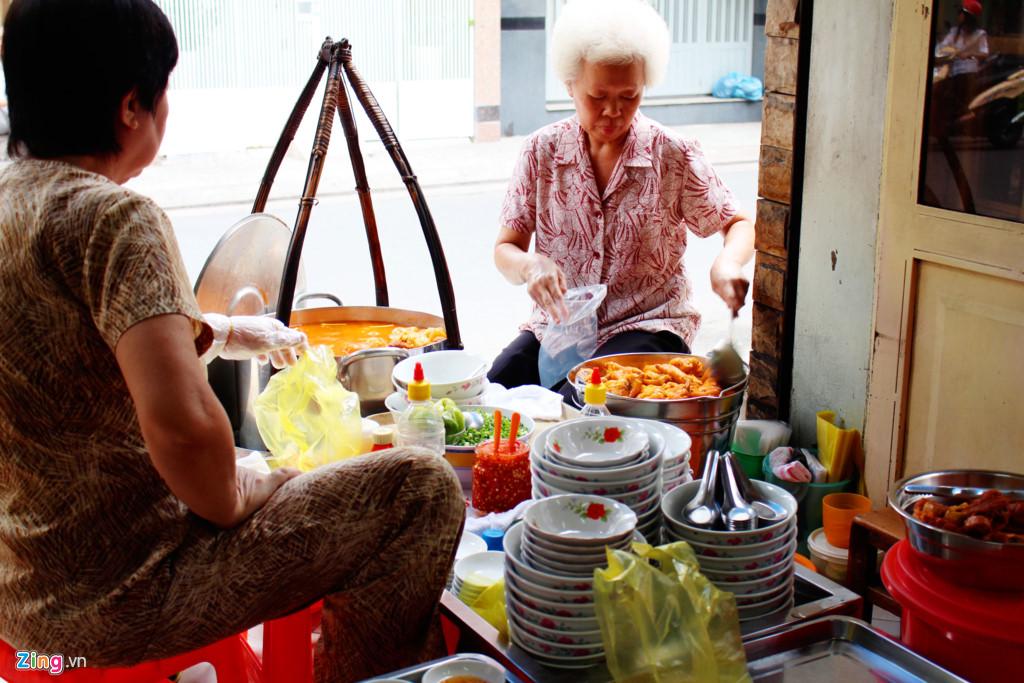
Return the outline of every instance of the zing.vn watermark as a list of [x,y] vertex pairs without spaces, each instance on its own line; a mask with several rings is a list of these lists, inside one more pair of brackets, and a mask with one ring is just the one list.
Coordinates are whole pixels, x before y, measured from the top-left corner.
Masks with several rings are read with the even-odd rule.
[[34,671],[45,671],[52,675],[60,675],[66,670],[86,667],[85,657],[66,657],[61,654],[41,654],[34,651],[15,651],[16,661],[15,667],[17,670]]

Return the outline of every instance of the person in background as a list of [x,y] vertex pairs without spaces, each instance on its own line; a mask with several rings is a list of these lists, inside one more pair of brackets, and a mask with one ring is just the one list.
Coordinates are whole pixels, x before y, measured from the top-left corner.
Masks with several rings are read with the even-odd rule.
[[[951,135],[958,119],[967,109],[975,95],[977,74],[982,64],[989,55],[989,49],[987,32],[978,26],[983,9],[980,0],[964,0],[955,23],[935,48],[936,66],[934,76],[933,98],[936,111],[933,120],[933,134],[946,139]],[[971,134],[980,134],[980,131],[972,130]],[[974,128],[973,122],[968,128]]]
[[494,257],[497,268],[511,284],[524,284],[536,307],[516,339],[493,362],[489,380],[508,386],[539,383],[538,356],[546,325],[567,315],[563,297],[568,288],[604,283],[608,294],[598,313],[597,356],[633,352],[688,352],[702,319],[691,303],[691,288],[684,260],[689,233],[702,238],[721,233],[725,242],[710,271],[712,287],[734,313],[742,307],[749,285],[742,268],[752,258],[754,225],[738,208],[732,194],[706,160],[697,141],[685,139],[637,111],[646,88],[658,82],[667,68],[670,40],[665,20],[644,0],[576,0],[566,5],[553,30],[551,54],[557,76],[564,82],[575,107],[575,115],[536,131],[526,140],[504,200]]
[[278,365],[293,362],[305,336],[268,318],[203,316],[196,305],[168,218],[152,201],[121,186],[154,161],[168,118],[167,83],[179,53],[171,24],[152,0],[14,0],[5,19],[2,55],[11,114],[10,165],[0,171],[0,592],[0,638],[17,649],[85,657],[90,666],[123,666],[193,650],[323,600],[323,622],[315,669],[319,681],[355,681],[445,654],[436,610],[464,518],[464,501],[456,476],[445,461],[419,449],[396,449],[306,473],[281,469],[264,476],[236,466],[231,425],[206,380],[204,361],[216,355],[236,359],[266,356]]

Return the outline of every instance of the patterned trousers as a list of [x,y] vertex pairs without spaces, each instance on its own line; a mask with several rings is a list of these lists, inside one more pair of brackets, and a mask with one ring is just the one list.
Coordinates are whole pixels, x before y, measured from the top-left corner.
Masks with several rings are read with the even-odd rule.
[[464,499],[455,473],[444,460],[419,449],[394,449],[322,468],[288,481],[263,508],[235,529],[221,530],[207,524],[197,525],[176,556],[167,586],[138,586],[139,591],[164,590],[166,597],[159,615],[154,614],[147,645],[104,638],[106,652],[88,659],[92,665],[108,658],[113,664],[166,657],[197,648],[324,599],[323,624],[315,661],[316,680],[325,683],[356,681],[445,655],[438,613],[439,598],[449,572],[465,515]]

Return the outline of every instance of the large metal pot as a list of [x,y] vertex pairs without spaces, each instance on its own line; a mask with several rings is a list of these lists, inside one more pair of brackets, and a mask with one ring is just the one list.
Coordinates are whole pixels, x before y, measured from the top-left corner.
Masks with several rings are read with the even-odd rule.
[[[257,427],[253,407],[256,398],[265,387],[271,376],[271,367],[251,361],[225,361],[218,359],[209,365],[210,381],[232,420],[239,446],[259,450],[265,449]],[[361,411],[364,416],[387,411],[383,402],[394,389],[391,382],[391,372],[395,364],[410,355],[441,349],[445,344],[444,339],[428,346],[414,349],[380,348],[362,350],[336,358],[338,365],[338,379],[346,388],[359,394]],[[385,307],[362,307],[334,306],[294,310],[289,320],[292,326],[317,323],[366,321],[388,323],[404,326],[443,327],[443,320],[437,316],[421,312]]]
[[929,485],[956,486],[1001,489],[1024,489],[1024,475],[981,470],[949,470],[921,474],[906,478],[894,484],[888,496],[888,503],[903,518],[909,543],[916,557],[932,571],[955,583],[988,590],[1024,591],[1024,545],[983,541],[965,534],[946,530],[928,524],[913,517],[913,505],[919,499],[931,496],[906,493],[907,485]]
[[[695,473],[699,473],[704,454],[710,450],[728,450],[731,444],[735,427],[742,407],[747,381],[746,376],[742,382],[727,388],[717,397],[698,397],[674,400],[637,399],[608,394],[606,404],[610,411],[616,415],[660,420],[680,427],[690,435],[692,442],[690,461]],[[666,353],[628,353],[595,358],[577,365],[567,373],[567,380],[575,389],[578,401],[581,405],[585,382],[590,373],[580,371],[611,361],[628,366],[640,367],[654,363],[666,363],[675,358],[698,358],[706,364],[708,358],[688,354]]]

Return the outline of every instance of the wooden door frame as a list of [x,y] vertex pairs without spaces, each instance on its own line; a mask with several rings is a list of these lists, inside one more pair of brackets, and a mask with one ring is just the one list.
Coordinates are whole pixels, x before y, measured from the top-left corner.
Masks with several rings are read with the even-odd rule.
[[[869,493],[878,500],[884,497],[890,483],[903,475],[907,405],[917,276],[921,262],[931,262],[1024,282],[1024,224],[917,205],[925,110],[925,94],[928,83],[932,3],[915,0],[895,0],[890,51],[875,290],[874,337],[870,366],[865,431],[865,448],[868,459],[866,476]],[[954,246],[973,239],[979,257],[967,260],[954,252]]]

